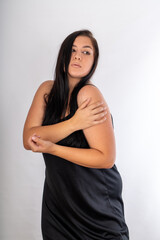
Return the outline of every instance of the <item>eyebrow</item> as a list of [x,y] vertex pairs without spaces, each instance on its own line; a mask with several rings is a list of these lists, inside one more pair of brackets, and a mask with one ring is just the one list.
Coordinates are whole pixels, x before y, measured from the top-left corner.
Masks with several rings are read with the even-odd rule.
[[[90,46],[86,45],[87,46],[83,46],[83,48],[89,48],[93,50],[94,49]],[[75,45],[73,45],[73,47],[78,47]]]

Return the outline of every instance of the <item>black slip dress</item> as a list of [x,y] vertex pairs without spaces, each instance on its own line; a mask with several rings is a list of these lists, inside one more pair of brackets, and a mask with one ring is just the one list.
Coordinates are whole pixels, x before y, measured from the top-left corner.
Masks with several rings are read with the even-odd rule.
[[[46,167],[44,188],[42,206],[42,234],[44,240],[129,240],[127,224],[125,223],[124,214],[123,201],[121,196],[122,188],[122,182],[121,177],[115,165],[110,169],[99,169],[84,167],[68,161],[56,156],[48,154],[43,154]],[[90,148],[82,131],[76,131],[56,144],[78,148]],[[66,120],[70,118],[69,114],[68,116],[59,121]]]

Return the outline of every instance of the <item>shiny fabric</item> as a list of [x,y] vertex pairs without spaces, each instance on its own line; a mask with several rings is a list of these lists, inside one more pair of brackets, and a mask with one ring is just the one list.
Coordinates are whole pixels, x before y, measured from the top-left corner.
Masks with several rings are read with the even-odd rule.
[[[56,156],[48,154],[43,154],[46,167],[46,176],[44,186],[42,209],[42,234],[44,240],[118,240],[129,239],[127,226],[125,222],[124,215],[123,203],[121,195],[122,189],[122,181],[119,173],[115,165],[110,169],[101,169],[89,168],[78,165]],[[82,131],[77,131],[59,142],[60,145],[81,148],[89,148],[88,144]],[[61,121],[68,119],[69,115]]]

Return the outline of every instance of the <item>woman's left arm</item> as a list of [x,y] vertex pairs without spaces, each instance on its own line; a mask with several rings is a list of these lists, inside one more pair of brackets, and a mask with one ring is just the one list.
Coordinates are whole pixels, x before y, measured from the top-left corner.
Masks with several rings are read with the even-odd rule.
[[89,149],[67,147],[55,144],[48,141],[45,141],[35,136],[31,137],[30,142],[32,151],[37,152],[44,152],[55,155],[77,164],[83,166],[93,168],[110,168],[114,165],[116,154],[114,133],[112,123],[111,116],[109,112],[109,109],[102,95],[99,90],[95,87],[91,85],[87,85],[79,91],[77,98],[78,104],[79,106],[86,98],[91,97],[91,103],[97,101],[103,101],[107,108],[107,120],[102,123],[88,128],[83,131],[88,143],[90,147]]

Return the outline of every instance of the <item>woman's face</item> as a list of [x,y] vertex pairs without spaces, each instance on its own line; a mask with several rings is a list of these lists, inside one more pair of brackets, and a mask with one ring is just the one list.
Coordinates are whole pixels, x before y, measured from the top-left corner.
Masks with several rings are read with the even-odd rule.
[[90,71],[92,67],[94,60],[94,49],[91,41],[89,37],[83,36],[78,36],[73,43],[71,57],[68,69],[68,74],[69,78],[75,78],[80,80],[83,77],[87,75]]

